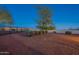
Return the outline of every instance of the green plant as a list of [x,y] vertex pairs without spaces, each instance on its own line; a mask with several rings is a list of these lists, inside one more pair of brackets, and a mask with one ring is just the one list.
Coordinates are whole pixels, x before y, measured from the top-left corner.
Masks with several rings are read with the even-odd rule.
[[40,16],[40,20],[37,21],[37,25],[38,23],[37,28],[38,28],[42,30],[55,30],[55,26],[53,25],[51,24],[53,24],[51,18],[52,18],[52,14],[51,10],[46,7],[38,7],[38,12]]

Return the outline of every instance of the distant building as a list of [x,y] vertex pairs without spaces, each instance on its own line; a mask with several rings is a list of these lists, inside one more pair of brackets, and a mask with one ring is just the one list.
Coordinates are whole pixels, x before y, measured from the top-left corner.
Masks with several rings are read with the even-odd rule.
[[2,27],[1,26],[0,31],[2,30],[7,31],[15,30],[16,31],[20,31],[29,30],[31,28],[21,28],[17,27],[19,28],[13,27]]
[[74,34],[79,34],[79,30],[75,29],[66,29],[62,30],[58,30],[55,32],[65,34],[67,33]]

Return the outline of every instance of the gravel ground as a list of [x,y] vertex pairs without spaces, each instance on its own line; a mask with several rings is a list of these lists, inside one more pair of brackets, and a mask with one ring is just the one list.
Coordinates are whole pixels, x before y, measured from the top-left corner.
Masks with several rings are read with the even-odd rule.
[[16,34],[12,34],[0,36],[0,54],[3,55],[1,54],[8,55],[6,54],[13,55],[79,55],[79,36],[71,35],[67,35],[55,34],[51,34],[37,35],[30,37],[26,37],[28,36],[22,35],[25,33],[14,33]]

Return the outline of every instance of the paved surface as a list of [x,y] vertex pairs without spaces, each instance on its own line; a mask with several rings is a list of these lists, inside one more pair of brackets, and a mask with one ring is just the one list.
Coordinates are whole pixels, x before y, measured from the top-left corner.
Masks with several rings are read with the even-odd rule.
[[30,37],[26,37],[26,36],[22,34],[24,33],[15,33],[17,34],[12,34],[8,35],[0,36],[0,54],[4,54],[17,55],[15,54],[19,55],[17,54],[21,55],[19,54],[24,55],[79,55],[79,36],[77,35],[78,36],[74,35],[66,35],[56,34],[52,34],[38,35]]

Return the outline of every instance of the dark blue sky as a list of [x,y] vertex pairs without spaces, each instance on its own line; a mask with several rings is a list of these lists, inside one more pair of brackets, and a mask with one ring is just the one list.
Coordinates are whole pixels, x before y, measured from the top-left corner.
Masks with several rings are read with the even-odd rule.
[[44,5],[46,4],[40,5],[26,4],[21,5],[23,4],[17,4],[9,5],[11,4],[7,5],[9,4],[5,5],[0,5],[2,6],[6,6],[6,7],[10,12],[12,15],[14,22],[15,26],[23,27],[27,27],[31,28],[29,27],[35,28],[36,24],[36,20],[39,20],[38,16],[39,18],[39,16],[37,12],[37,8],[35,7],[40,6],[46,6],[50,8],[53,12],[53,14],[52,19],[57,29],[61,29],[72,28],[77,28],[78,27],[79,29],[79,5],[75,4],[77,5],[68,4],[70,5],[66,4],[67,5],[63,4],[58,5],[60,4],[52,4],[46,5],[48,4]]

